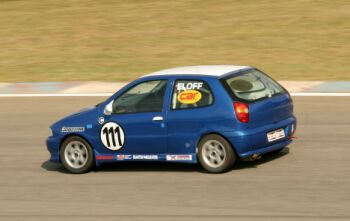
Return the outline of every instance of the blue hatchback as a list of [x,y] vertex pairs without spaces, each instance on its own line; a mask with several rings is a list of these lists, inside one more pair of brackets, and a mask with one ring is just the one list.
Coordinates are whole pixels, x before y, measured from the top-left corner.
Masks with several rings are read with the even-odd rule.
[[47,147],[51,154],[51,161],[62,163],[67,170],[73,173],[85,173],[95,166],[107,162],[130,161],[160,161],[190,163],[200,163],[208,172],[217,173],[227,171],[238,159],[256,159],[265,153],[280,150],[291,143],[293,134],[296,128],[296,119],[293,113],[293,104],[289,93],[278,83],[256,68],[245,66],[223,65],[209,65],[172,68],[146,75],[132,82],[103,102],[93,107],[85,109],[62,119],[51,126],[52,134],[47,140]]

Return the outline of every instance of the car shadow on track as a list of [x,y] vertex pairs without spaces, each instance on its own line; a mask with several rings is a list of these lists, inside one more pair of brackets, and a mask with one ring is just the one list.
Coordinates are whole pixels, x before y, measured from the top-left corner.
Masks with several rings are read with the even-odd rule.
[[289,154],[289,149],[290,148],[286,147],[284,149],[278,152],[274,152],[268,153],[263,155],[261,159],[253,161],[238,161],[235,165],[233,169],[234,170],[248,169],[252,168],[256,168],[260,165],[267,163],[271,161],[276,160],[285,156],[288,154]]
[[56,172],[65,173],[69,174],[69,172],[65,170],[65,169],[62,164],[58,163],[56,163],[52,162],[48,160],[44,162],[41,165],[42,168],[48,171],[52,171]]
[[[207,173],[199,164],[185,164],[179,163],[157,162],[119,162],[117,163],[107,163],[97,167],[94,170],[94,172],[102,173],[107,172],[194,172]],[[256,168],[260,165],[279,158],[283,157],[289,153],[289,148],[287,147],[281,151],[277,153],[270,153],[263,155],[260,160],[250,161],[238,161],[233,168],[232,171],[245,169],[249,169]],[[53,163],[49,161],[46,161],[42,163],[41,167],[49,171],[54,171],[64,173],[68,173],[61,164],[57,163]]]

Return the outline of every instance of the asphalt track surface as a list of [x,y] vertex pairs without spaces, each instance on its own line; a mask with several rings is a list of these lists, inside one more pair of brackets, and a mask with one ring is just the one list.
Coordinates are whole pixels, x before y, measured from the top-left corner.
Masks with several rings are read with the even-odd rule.
[[44,144],[48,131],[48,126],[56,120],[72,112],[103,100],[103,97],[37,97],[33,98],[0,98],[0,220],[221,220],[350,220],[350,97],[294,97],[295,111],[299,121],[296,141],[280,154],[264,156],[262,160],[251,162],[239,162],[231,172],[217,175],[206,174],[198,165],[191,165],[151,163],[133,163],[105,165],[88,174],[74,175],[66,173],[61,165],[48,162],[49,155]]

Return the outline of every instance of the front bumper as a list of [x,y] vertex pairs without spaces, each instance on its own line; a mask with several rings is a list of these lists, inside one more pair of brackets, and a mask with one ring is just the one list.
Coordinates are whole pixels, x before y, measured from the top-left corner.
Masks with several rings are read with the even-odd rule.
[[47,138],[46,143],[47,148],[50,153],[50,161],[55,162],[60,162],[59,152],[59,148],[61,139],[62,138],[51,136]]

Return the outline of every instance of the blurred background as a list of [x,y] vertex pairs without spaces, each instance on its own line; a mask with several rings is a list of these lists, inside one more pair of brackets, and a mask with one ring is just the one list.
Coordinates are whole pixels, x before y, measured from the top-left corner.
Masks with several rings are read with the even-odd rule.
[[177,66],[208,64],[236,64],[257,66],[278,80],[350,80],[350,2],[346,0],[300,0],[288,1],[272,0],[268,1],[246,0],[229,1],[199,0],[168,1],[160,0],[125,0],[121,1],[111,0],[72,0],[68,1],[54,0],[43,1],[39,0],[0,0],[0,82],[65,81],[128,81],[152,71]]

